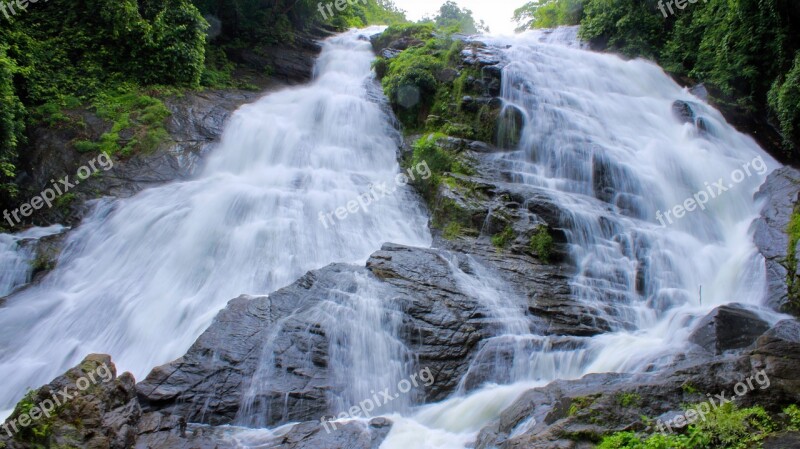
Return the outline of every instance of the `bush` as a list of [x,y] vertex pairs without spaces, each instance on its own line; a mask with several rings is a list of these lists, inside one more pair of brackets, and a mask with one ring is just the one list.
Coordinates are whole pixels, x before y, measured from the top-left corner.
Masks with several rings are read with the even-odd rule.
[[543,262],[548,263],[550,260],[552,254],[552,250],[554,242],[553,238],[550,234],[546,225],[539,225],[536,230],[530,241],[530,248]]
[[786,75],[776,80],[771,89],[768,96],[768,100],[773,112],[778,119],[784,138],[785,146],[796,149],[800,139],[800,52],[796,53],[792,68]]

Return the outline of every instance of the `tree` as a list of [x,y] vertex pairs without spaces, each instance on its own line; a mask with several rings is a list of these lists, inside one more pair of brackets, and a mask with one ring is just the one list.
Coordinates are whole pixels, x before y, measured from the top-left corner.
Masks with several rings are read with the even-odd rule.
[[489,32],[489,28],[485,25],[484,21],[476,22],[470,9],[462,9],[453,1],[448,1],[440,7],[439,14],[433,19],[438,27],[468,34],[473,34]]
[[583,7],[587,0],[534,0],[515,10],[513,18],[519,25],[516,31],[522,31],[535,28],[551,28],[564,25],[575,25],[579,24],[583,15]]

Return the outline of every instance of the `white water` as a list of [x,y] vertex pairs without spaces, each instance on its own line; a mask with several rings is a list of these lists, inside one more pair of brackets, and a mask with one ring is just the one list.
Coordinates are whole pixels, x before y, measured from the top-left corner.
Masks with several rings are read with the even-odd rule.
[[[718,113],[678,86],[659,67],[644,61],[622,61],[616,57],[588,52],[575,40],[575,28],[552,32],[532,32],[512,38],[497,38],[495,43],[512,46],[505,52],[510,62],[504,72],[503,95],[508,104],[518,106],[528,117],[518,152],[498,157],[497,163],[516,181],[536,188],[565,210],[560,222],[550,224],[567,228],[570,254],[579,269],[571,284],[574,296],[597,311],[597,315],[616,323],[612,332],[589,338],[549,337],[508,329],[513,332],[486,341],[475,361],[481,361],[483,353],[513,353],[512,366],[494,367],[495,381],[507,385],[488,384],[468,394],[462,391],[443,403],[426,405],[412,415],[391,417],[397,422],[381,449],[451,449],[468,447],[482,428],[498,417],[499,411],[528,389],[556,379],[578,378],[593,372],[636,372],[656,368],[687,347],[687,338],[697,320],[722,303],[741,302],[758,309],[765,295],[765,263],[753,245],[750,224],[761,208],[751,199],[768,174],[779,165],[749,138],[735,131]],[[709,201],[706,211],[693,211],[667,228],[660,226],[655,214],[672,208],[721,178],[730,190]],[[679,123],[672,115],[671,104],[676,99],[692,101],[711,128],[710,136],[702,137],[692,125]],[[615,194],[607,196],[596,193],[596,161],[607,164]],[[760,157],[742,182],[731,182],[733,172]],[[767,319],[777,321],[777,315],[761,311]]]
[[[498,335],[485,341],[470,372],[505,349],[514,355],[509,366],[496,364],[478,389],[463,386],[452,398],[412,410],[404,400],[385,411],[395,423],[382,449],[461,449],[469,446],[479,431],[529,388],[594,372],[637,371],[663,363],[684,349],[693,323],[720,304],[735,302],[759,305],[764,297],[764,263],[753,247],[749,226],[759,209],[751,197],[776,163],[751,140],[728,126],[716,111],[702,105],[653,64],[586,52],[574,40],[574,29],[545,34],[538,32],[501,40],[511,63],[504,73],[503,98],[524,110],[528,118],[519,150],[496,160],[515,180],[551,197],[565,212],[558,225],[567,228],[571,257],[579,269],[571,284],[576,298],[616,325],[612,332],[591,338],[548,337],[524,316],[524,301],[508,290],[492,271],[472,260],[467,274],[452,262],[454,277],[492,312]],[[44,285],[15,296],[9,309],[0,314],[0,374],[16,383],[5,402],[26,384],[36,385],[52,378],[54,363],[63,369],[89,350],[110,352],[126,367],[144,370],[182,352],[227,299],[242,293],[265,292],[292,281],[302,271],[336,260],[362,260],[384,240],[426,246],[425,220],[409,197],[384,198],[371,214],[354,214],[328,231],[317,220],[317,213],[346,205],[376,180],[387,179],[397,171],[391,132],[377,105],[365,100],[370,58],[369,45],[349,34],[329,40],[318,65],[318,80],[311,86],[272,95],[238,113],[200,179],[150,190],[132,199],[102,207],[73,235],[61,266]],[[337,389],[329,396],[335,410],[343,410],[382,387],[393,387],[410,373],[407,349],[396,340],[394,314],[381,301],[382,291],[367,279],[342,279],[341,294],[310,312],[343,346],[331,341],[331,364]],[[708,210],[693,212],[666,229],[659,226],[655,213],[668,210],[722,177],[727,184],[734,170],[760,156],[766,167],[708,204]],[[679,123],[669,110],[674,99],[694,100],[713,130],[705,139],[692,126]],[[242,414],[259,413],[253,401],[271,377],[268,347],[260,371],[250,386]],[[615,194],[603,202],[595,191],[596,163],[605,162]],[[243,446],[258,448],[285,429],[236,432]],[[243,415],[241,422],[259,424]]]
[[408,187],[373,203],[369,209],[323,224],[318,216],[344,206],[380,182],[391,186],[399,169],[396,159],[397,137],[371,73],[372,46],[352,33],[328,40],[317,63],[315,80],[308,86],[274,93],[237,111],[226,128],[220,144],[197,179],[147,190],[130,199],[104,202],[71,235],[57,268],[42,284],[14,295],[0,312],[0,409],[10,408],[27,390],[50,381],[90,352],[110,353],[120,370],[131,370],[139,380],[153,367],[181,356],[227,301],[242,294],[266,294],[292,282],[307,271],[338,261],[362,263],[386,241],[418,246],[430,246],[427,219]]
[[46,227],[36,227],[14,234],[0,234],[0,297],[7,295],[30,281],[35,257],[34,249],[31,244],[39,239],[62,232],[65,228],[59,224]]

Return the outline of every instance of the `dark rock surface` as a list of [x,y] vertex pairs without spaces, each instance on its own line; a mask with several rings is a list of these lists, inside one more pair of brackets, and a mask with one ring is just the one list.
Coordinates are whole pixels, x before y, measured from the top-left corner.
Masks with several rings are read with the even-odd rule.
[[[144,189],[171,181],[190,177],[198,171],[201,158],[220,137],[227,119],[242,104],[253,101],[263,94],[249,91],[207,91],[187,94],[180,98],[175,98],[165,101],[172,114],[166,126],[172,140],[151,154],[137,154],[127,158],[112,157],[113,166],[108,170],[98,165],[100,175],[91,177],[69,191],[77,197],[66,207],[43,208],[30,217],[33,223],[43,225],[54,223],[77,224],[86,212],[84,202],[101,196],[128,197]],[[77,169],[96,157],[92,154],[79,153],[72,146],[72,142],[78,135],[70,128],[41,128],[34,130],[30,149],[24,153],[23,167],[28,167],[24,176],[26,180],[23,188],[34,196],[50,185],[49,179],[59,179],[68,174],[73,180]],[[97,138],[105,131],[107,125],[88,112],[83,112],[83,118],[89,128],[88,134]]]
[[[342,302],[340,291],[354,291],[356,276],[367,276],[404,317],[397,335],[412,353],[418,367],[428,367],[438,381],[421,393],[426,401],[442,400],[451,393],[466,370],[479,342],[497,331],[502,324],[492,317],[492,311],[455,279],[457,270],[471,271],[476,263],[498,272],[511,285],[523,285],[521,289],[509,293],[520,297],[520,308],[524,309],[526,300],[534,302],[567,292],[566,276],[559,276],[557,267],[552,267],[551,276],[529,268],[535,262],[530,256],[502,257],[490,246],[474,252],[477,262],[450,252],[387,244],[369,259],[366,268],[337,264],[309,273],[294,284],[267,297],[242,297],[230,302],[184,357],[154,370],[136,387],[145,411],[158,411],[183,416],[189,421],[219,425],[234,422],[243,404],[247,382],[263,364],[264,351],[276,354],[270,384],[258,392],[245,414],[265,416],[265,424],[317,420],[324,415],[334,413],[325,392],[336,387],[329,369],[329,342],[326,325],[315,320],[315,310],[325,301]],[[238,421],[253,422],[240,415]]]
[[733,304],[716,308],[700,321],[690,336],[690,341],[715,354],[720,354],[727,350],[744,348],[754,343],[758,337],[765,333],[770,328],[769,324],[759,318],[757,314],[739,305]]
[[[496,422],[481,431],[476,449],[538,449],[591,447],[605,434],[621,431],[654,431],[642,421],[641,416],[656,417],[677,415],[685,405],[708,401],[707,393],[715,397],[720,393],[742,407],[760,405],[773,412],[778,412],[782,407],[800,401],[800,382],[794,373],[800,361],[800,344],[795,337],[787,340],[781,337],[784,331],[762,335],[753,348],[739,355],[716,357],[692,355],[683,360],[678,359],[657,374],[593,374],[574,381],[556,381],[545,387],[533,389],[525,393],[510,407],[504,411]],[[774,436],[775,441],[794,441],[795,435]],[[738,395],[735,391],[740,383],[748,389],[743,395]],[[798,322],[787,322],[781,326],[798,326]]]
[[792,214],[798,202],[800,193],[800,171],[790,167],[782,167],[769,175],[767,179],[756,195],[757,200],[764,201],[765,205],[760,218],[755,221],[754,241],[759,250],[766,260],[767,284],[768,289],[767,304],[777,310],[786,310],[789,303],[789,293],[787,283],[789,265],[786,260],[789,242],[786,232]]

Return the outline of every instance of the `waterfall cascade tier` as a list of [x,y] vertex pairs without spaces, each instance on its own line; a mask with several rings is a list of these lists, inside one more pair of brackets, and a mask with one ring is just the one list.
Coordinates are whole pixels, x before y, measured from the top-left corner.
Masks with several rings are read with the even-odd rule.
[[9,409],[28,389],[45,383],[92,352],[111,354],[122,370],[131,370],[140,380],[153,367],[181,356],[229,300],[244,293],[265,294],[288,284],[306,272],[333,262],[362,262],[386,240],[424,247],[430,244],[427,219],[410,187],[404,187],[341,219],[335,211],[371,192],[375,185],[396,186],[398,137],[370,68],[373,55],[369,42],[352,33],[327,40],[317,63],[315,79],[310,85],[274,93],[236,112],[198,178],[151,189],[129,199],[102,202],[69,237],[56,269],[42,283],[12,296],[0,313],[0,375],[3,379],[0,408]]

